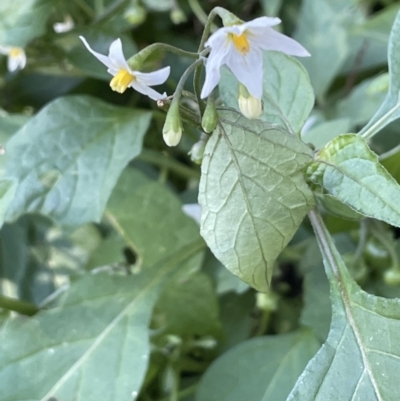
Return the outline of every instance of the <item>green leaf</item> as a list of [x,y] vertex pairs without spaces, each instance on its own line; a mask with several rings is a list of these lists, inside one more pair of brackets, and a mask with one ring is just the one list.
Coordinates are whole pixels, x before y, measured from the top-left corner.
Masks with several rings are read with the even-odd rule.
[[318,349],[319,343],[311,332],[307,330],[301,330],[289,334],[261,337],[252,339],[242,343],[224,354],[211,365],[202,378],[197,393],[196,401],[241,401],[245,400],[258,401],[285,401],[292,387],[309,360]]
[[155,318],[160,324],[159,328],[163,330],[163,334],[172,334],[189,339],[207,335],[215,337],[221,337],[221,325],[219,321],[219,311],[217,298],[211,281],[203,272],[197,272],[194,274],[172,281],[161,295],[155,307]]
[[323,98],[330,85],[337,74],[340,70],[348,54],[348,48],[346,31],[343,25],[344,14],[349,11],[344,7],[340,11],[335,8],[335,2],[327,0],[304,0],[302,4],[299,18],[298,29],[295,35],[295,39],[301,43],[311,54],[311,57],[303,58],[300,60],[307,70],[317,98],[319,99]]
[[6,218],[8,222],[27,212],[37,212],[48,216],[58,223],[68,226],[75,226],[91,221],[99,221],[102,215],[109,196],[121,172],[130,160],[140,153],[143,137],[149,124],[151,113],[112,106],[96,99],[84,96],[72,96],[55,100],[43,109],[17,132],[7,144],[8,159],[5,171],[4,178],[15,182],[17,186],[15,196],[7,211]]
[[46,29],[46,21],[51,12],[54,5],[54,1],[46,0],[2,0],[0,3],[0,41],[1,45],[25,47],[28,42],[44,33]]
[[360,132],[363,137],[367,139],[374,135],[391,122],[400,117],[400,11],[397,15],[392,28],[389,40],[388,51],[389,77],[389,90],[384,102],[368,123]]
[[212,135],[207,144],[203,161],[199,193],[199,202],[202,208],[201,233],[215,256],[233,273],[260,291],[267,291],[275,260],[293,236],[314,201],[311,191],[305,183],[301,169],[311,159],[311,150],[295,137],[259,121],[250,121],[232,112],[220,114],[220,126]]
[[[299,132],[310,112],[314,104],[314,96],[308,75],[304,68],[298,61],[280,52],[269,51],[264,53],[263,60],[264,64],[263,95],[262,99],[264,107],[264,111],[260,119],[273,124],[278,124],[293,134]],[[223,69],[221,72],[221,79],[219,85],[221,96],[225,104],[233,108],[237,108],[238,88],[238,83],[235,77],[227,70]]]
[[185,245],[200,238],[198,225],[189,217],[183,213],[181,201],[163,185],[148,178],[137,170],[128,167],[121,176],[108,203],[105,216],[124,239],[129,247],[138,255],[143,263],[152,264],[165,257],[172,254]]
[[328,142],[340,134],[348,132],[350,122],[348,118],[342,118],[329,121],[323,122],[319,124],[302,134],[302,140],[306,143],[310,142],[314,145],[316,149],[319,149],[326,145]]
[[378,401],[398,399],[398,374],[400,367],[400,301],[383,299],[366,293],[353,281],[320,217],[313,213],[309,213],[323,257],[326,271],[330,282],[333,314],[331,327],[327,341],[307,366],[287,400],[315,401],[338,400],[348,401],[359,400]]
[[74,283],[58,307],[40,313],[32,319],[11,319],[3,325],[0,335],[0,339],[4,349],[0,356],[0,381],[2,385],[2,400],[31,399],[46,401],[53,397],[65,401],[81,400],[90,401],[130,401],[137,397],[147,367],[149,355],[148,332],[148,325],[153,306],[166,278],[190,258],[204,248],[203,241],[196,241],[179,250],[173,255],[152,266],[146,266],[139,274],[132,276],[116,276],[104,274],[89,275]]
[[[386,96],[389,84],[389,75],[385,73],[374,78],[368,79],[363,81],[353,89],[349,96],[338,102],[337,109],[337,116],[343,118],[350,118],[353,126],[366,123],[373,115],[383,102]],[[347,130],[342,132],[348,132]]]
[[333,140],[316,155],[316,160],[308,165],[306,172],[309,180],[323,189],[327,194],[331,195],[357,212],[363,215],[381,220],[395,226],[400,226],[400,206],[398,200],[400,196],[400,187],[395,180],[378,161],[378,156],[370,150],[367,144],[359,135],[347,134],[338,137]]

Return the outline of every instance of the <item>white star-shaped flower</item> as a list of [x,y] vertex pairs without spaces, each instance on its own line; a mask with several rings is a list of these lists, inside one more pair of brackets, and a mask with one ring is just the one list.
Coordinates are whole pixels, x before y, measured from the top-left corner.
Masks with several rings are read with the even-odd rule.
[[206,64],[206,79],[201,94],[201,98],[206,98],[217,85],[220,79],[220,69],[223,65],[227,66],[236,77],[247,89],[250,94],[257,99],[261,99],[263,88],[263,63],[262,50],[274,50],[282,52],[286,54],[303,57],[310,55],[306,49],[294,40],[272,29],[271,26],[277,25],[282,21],[278,18],[264,17],[260,17],[246,23],[223,27],[219,29],[211,35],[205,45],[211,48]]
[[118,39],[112,42],[109,49],[109,55],[106,56],[94,51],[87,42],[84,37],[80,36],[80,38],[88,50],[100,61],[108,68],[107,70],[113,77],[109,84],[112,90],[122,93],[129,87],[130,87],[154,100],[159,100],[167,97],[167,93],[161,94],[154,90],[150,86],[163,84],[167,80],[170,73],[170,66],[150,73],[145,73],[137,71],[133,71],[129,66],[123,54],[121,39]]
[[13,72],[19,69],[23,69],[26,65],[27,58],[24,49],[20,47],[8,46],[1,46],[0,44],[0,54],[6,55],[8,56],[7,63],[8,71]]
[[66,15],[63,22],[58,22],[53,24],[53,28],[56,33],[64,33],[70,31],[74,28],[75,25],[73,20],[71,16],[70,15]]

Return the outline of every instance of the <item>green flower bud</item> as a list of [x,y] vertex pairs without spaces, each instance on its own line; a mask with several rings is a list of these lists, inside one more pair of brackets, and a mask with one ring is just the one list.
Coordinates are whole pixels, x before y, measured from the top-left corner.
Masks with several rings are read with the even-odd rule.
[[177,7],[175,7],[175,8],[171,10],[170,15],[171,21],[176,25],[183,23],[187,21],[186,15],[184,13],[181,8]]
[[178,145],[182,136],[182,125],[180,116],[179,111],[179,103],[173,101],[169,110],[168,110],[166,118],[163,129],[163,138],[166,144],[171,147]]
[[271,292],[270,292],[266,294],[264,293],[257,293],[256,296],[256,302],[257,308],[266,312],[272,312],[276,310],[277,309],[278,297],[275,293]]
[[187,153],[191,156],[192,161],[197,164],[201,164],[203,158],[206,145],[208,138],[202,138],[192,146],[191,150]]
[[212,94],[208,97],[207,101],[206,108],[203,115],[201,123],[204,131],[209,134],[210,133],[214,131],[217,126],[218,122],[218,114],[214,104],[214,98]]
[[392,286],[396,286],[400,285],[400,271],[397,269],[392,268],[384,272],[384,280],[386,284]]
[[145,21],[147,14],[146,9],[139,5],[133,5],[126,10],[124,14],[124,17],[127,22],[133,25],[139,25]]
[[239,108],[241,112],[246,118],[251,119],[256,119],[260,117],[262,113],[263,109],[263,105],[262,100],[254,97],[250,94],[245,86],[239,83],[239,93],[238,100]]

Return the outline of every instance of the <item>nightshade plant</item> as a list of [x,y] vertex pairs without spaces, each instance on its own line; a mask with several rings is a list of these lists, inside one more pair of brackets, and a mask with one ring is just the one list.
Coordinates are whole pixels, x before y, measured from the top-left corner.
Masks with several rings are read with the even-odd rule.
[[396,2],[367,0],[321,0],[244,2],[227,0],[212,9],[211,1],[95,0],[1,0],[0,5],[0,154],[0,401],[131,401],[308,401],[395,401],[399,399],[400,345],[400,167],[400,7]]

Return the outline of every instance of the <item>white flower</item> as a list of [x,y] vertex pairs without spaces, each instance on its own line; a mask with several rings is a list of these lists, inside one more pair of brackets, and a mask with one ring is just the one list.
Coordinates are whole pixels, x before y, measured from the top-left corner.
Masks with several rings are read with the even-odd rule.
[[282,21],[278,18],[265,17],[261,17],[245,23],[221,28],[211,35],[205,45],[211,48],[211,49],[206,65],[206,79],[201,94],[201,98],[207,97],[216,86],[220,79],[220,70],[221,66],[226,65],[236,77],[240,83],[244,85],[252,96],[258,99],[262,98],[263,63],[262,50],[273,50],[280,51],[288,55],[301,56],[310,56],[306,49],[294,40],[272,29],[271,26],[277,25]]
[[262,100],[256,98],[250,95],[246,97],[239,95],[238,100],[239,108],[241,112],[246,118],[251,119],[256,119],[260,117],[262,113],[263,109],[263,105]]
[[123,54],[121,39],[117,39],[111,43],[108,56],[103,55],[92,50],[86,40],[81,35],[80,38],[88,50],[100,61],[108,68],[108,71],[113,77],[110,83],[112,90],[122,93],[129,87],[130,87],[154,100],[159,100],[167,97],[166,93],[161,94],[149,87],[151,86],[163,84],[167,79],[170,73],[170,67],[166,67],[162,69],[149,73],[144,73],[137,71],[133,71],[129,66]]
[[6,46],[1,46],[0,44],[0,54],[6,55],[8,56],[7,65],[9,72],[13,72],[19,69],[23,69],[26,65],[26,60],[27,62],[26,55],[24,49],[20,47]]
[[70,15],[66,15],[63,22],[54,23],[53,26],[54,31],[57,33],[62,33],[67,32],[73,29],[75,25],[74,26],[74,21],[73,21],[71,16]]

